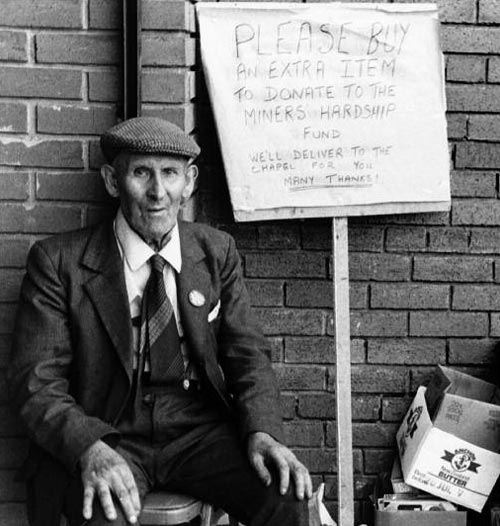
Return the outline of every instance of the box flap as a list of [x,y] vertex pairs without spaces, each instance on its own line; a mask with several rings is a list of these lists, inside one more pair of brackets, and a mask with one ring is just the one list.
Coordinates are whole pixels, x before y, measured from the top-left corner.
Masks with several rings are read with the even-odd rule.
[[500,401],[500,391],[492,384],[464,373],[439,365],[436,370],[426,390],[425,397],[429,413],[433,421],[442,399],[445,394],[455,395],[474,400],[498,405]]

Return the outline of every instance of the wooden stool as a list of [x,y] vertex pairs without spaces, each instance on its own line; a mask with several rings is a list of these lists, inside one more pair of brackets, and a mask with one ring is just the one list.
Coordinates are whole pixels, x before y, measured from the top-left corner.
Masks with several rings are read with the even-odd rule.
[[197,499],[186,495],[162,491],[154,491],[146,496],[139,519],[140,526],[161,526],[176,525],[188,522],[194,518],[199,516],[201,520],[200,526],[215,526],[224,513],[220,510],[214,510],[212,506]]

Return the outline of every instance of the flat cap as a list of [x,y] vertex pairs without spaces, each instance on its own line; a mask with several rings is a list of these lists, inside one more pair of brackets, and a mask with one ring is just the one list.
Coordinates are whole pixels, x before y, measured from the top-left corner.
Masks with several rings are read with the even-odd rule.
[[125,151],[134,153],[176,155],[189,158],[196,158],[200,152],[200,148],[193,139],[176,125],[166,120],[154,117],[135,117],[122,122],[107,130],[101,137],[100,142],[103,153],[107,161],[111,163],[120,152]]

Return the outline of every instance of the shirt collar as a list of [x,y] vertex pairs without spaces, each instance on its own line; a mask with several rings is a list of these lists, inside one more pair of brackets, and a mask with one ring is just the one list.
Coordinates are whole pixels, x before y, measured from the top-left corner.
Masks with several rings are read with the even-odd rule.
[[[131,270],[134,272],[144,265],[156,252],[130,227],[124,216],[120,207],[115,220],[115,232],[123,252],[123,256]],[[167,244],[160,250],[159,254],[174,268],[177,273],[181,272],[182,262],[178,224],[176,223],[173,228],[171,233],[171,237]]]

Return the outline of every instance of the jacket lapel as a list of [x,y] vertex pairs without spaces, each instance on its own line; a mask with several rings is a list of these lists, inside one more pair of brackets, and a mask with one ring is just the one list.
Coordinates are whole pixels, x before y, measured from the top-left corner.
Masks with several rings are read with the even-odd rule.
[[[177,276],[178,296],[179,308],[186,338],[195,361],[201,362],[205,361],[204,351],[207,347],[206,339],[208,335],[206,327],[210,304],[211,279],[209,274],[202,262],[206,255],[196,240],[185,224],[179,222],[179,229],[182,257],[182,272]],[[201,293],[205,301],[199,307],[190,300],[190,294],[194,291]]]
[[82,264],[96,273],[84,284],[84,286],[101,319],[118,354],[120,360],[130,380],[132,376],[133,360],[132,330],[128,300],[122,262],[114,234],[112,221],[100,226],[90,240],[82,259]]

